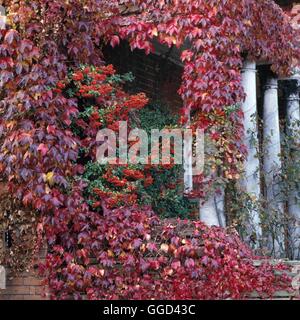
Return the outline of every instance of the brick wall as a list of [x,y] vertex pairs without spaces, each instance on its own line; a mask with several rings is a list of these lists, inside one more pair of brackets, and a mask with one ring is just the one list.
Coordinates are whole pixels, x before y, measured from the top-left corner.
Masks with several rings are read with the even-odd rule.
[[[48,298],[47,294],[44,289],[41,283],[41,278],[38,277],[37,272],[37,265],[33,264],[31,269],[20,274],[14,277],[7,268],[6,271],[6,289],[2,290],[0,288],[0,300],[47,300]],[[46,251],[44,248],[40,253],[40,258],[45,257]]]
[[126,87],[127,91],[135,93],[138,92],[145,92],[149,98],[155,101],[160,101],[166,104],[169,108],[175,112],[177,112],[182,105],[182,101],[177,92],[180,86],[183,69],[179,62],[175,63],[168,59],[168,51],[155,54],[146,55],[143,50],[137,50],[131,51],[129,47],[126,43],[122,43],[121,45],[113,49],[111,47],[107,47],[104,51],[105,61],[114,65],[118,73],[123,74],[123,73],[132,72],[135,78],[134,82]]
[[15,278],[10,279],[12,280],[7,279],[7,284],[6,282],[7,288],[4,290],[0,290],[0,300],[41,300],[44,298],[41,296],[42,292],[41,280],[37,277],[34,272],[27,272]]

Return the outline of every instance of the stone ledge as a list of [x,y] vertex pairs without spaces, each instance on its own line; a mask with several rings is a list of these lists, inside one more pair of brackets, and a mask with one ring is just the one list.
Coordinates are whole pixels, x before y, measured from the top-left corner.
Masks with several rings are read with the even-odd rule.
[[[273,265],[277,265],[275,264],[281,263],[291,268],[289,271],[277,271],[276,270],[275,275],[285,274],[290,277],[292,281],[290,290],[282,291],[278,291],[275,293],[273,298],[279,300],[283,300],[300,299],[300,261],[295,261],[284,259],[280,259],[276,260],[265,260],[267,261],[261,260],[254,260],[253,262],[254,266],[258,267],[259,266],[265,262],[271,263]],[[250,300],[251,299],[259,299],[259,295],[255,292],[249,295]]]

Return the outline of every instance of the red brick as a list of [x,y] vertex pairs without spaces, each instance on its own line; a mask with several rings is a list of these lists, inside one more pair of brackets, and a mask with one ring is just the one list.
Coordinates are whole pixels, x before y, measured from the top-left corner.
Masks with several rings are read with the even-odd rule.
[[22,277],[16,277],[18,278],[14,278],[10,280],[11,279],[7,279],[7,287],[12,286],[23,285],[24,283],[24,278]]
[[45,300],[45,298],[44,298],[40,295],[24,295],[22,300]]
[[9,294],[5,295],[0,295],[0,300],[24,300],[24,295],[20,294],[16,295],[12,295]]
[[5,294],[14,295],[25,294],[29,294],[30,292],[30,287],[28,286],[9,286],[11,287],[6,287],[8,288],[4,290]]
[[25,287],[26,285],[33,286],[41,286],[41,279],[37,277],[29,276],[31,277],[24,278],[24,283]]

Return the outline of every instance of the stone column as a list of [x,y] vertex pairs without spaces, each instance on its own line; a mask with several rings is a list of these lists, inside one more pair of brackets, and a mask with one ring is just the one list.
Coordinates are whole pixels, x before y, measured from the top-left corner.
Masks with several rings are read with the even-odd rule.
[[209,137],[210,136],[206,135],[204,145],[205,156],[204,159],[204,173],[205,179],[204,184],[206,187],[205,193],[205,198],[200,198],[199,203],[199,216],[200,220],[209,226],[217,226],[224,227],[226,226],[226,222],[224,206],[225,201],[224,188],[223,183],[218,174],[217,168],[213,160],[213,156],[217,151],[216,147]]
[[[300,136],[300,116],[299,93],[299,84],[297,80],[292,79],[285,82],[285,92],[286,104],[287,120],[286,118],[287,126],[287,133],[289,137],[289,141],[292,145],[291,146],[291,153],[290,155],[291,159],[295,164],[300,162],[299,156]],[[290,236],[290,250],[292,259],[300,259],[300,208],[299,191],[296,185],[291,185],[291,190],[289,190],[288,199],[288,209],[289,217],[294,218],[289,228]],[[298,177],[293,177],[296,179]]]
[[[192,168],[193,160],[193,140],[192,135],[186,134],[184,136],[184,145],[183,156],[184,176],[184,183],[185,193],[190,193],[193,189],[193,166]],[[190,112],[190,108],[187,112],[187,122],[185,128],[189,130],[190,124],[190,119],[191,117]]]
[[5,8],[1,5],[0,6],[0,29],[5,29],[6,27],[6,12]]
[[200,220],[202,221],[209,226],[220,226],[220,222],[218,218],[216,205],[215,200],[215,196],[213,195],[209,197],[208,200],[203,203],[202,203],[200,199]]
[[245,135],[244,142],[248,151],[244,166],[244,173],[240,185],[245,192],[253,199],[254,205],[249,211],[249,224],[247,227],[247,240],[250,240],[250,236],[255,236],[256,239],[260,240],[262,236],[260,221],[259,210],[257,204],[261,194],[260,181],[260,170],[258,152],[258,139],[257,116],[257,109],[256,68],[256,63],[251,61],[245,61],[242,71],[242,83],[246,97],[242,105],[242,110],[244,114],[244,123],[243,121]]
[[226,222],[225,203],[225,195],[224,188],[222,188],[219,193],[215,194],[214,199],[216,210],[217,215],[219,223],[219,226],[226,228]]
[[269,246],[272,252],[275,257],[280,257],[285,252],[284,235],[284,229],[277,223],[273,223],[275,218],[278,222],[283,216],[283,201],[281,193],[280,181],[281,167],[282,167],[280,155],[281,151],[280,136],[279,111],[278,98],[278,80],[269,76],[266,83],[264,95],[263,126],[263,146],[264,152],[263,167],[265,187],[265,193],[267,202],[266,209],[267,218],[270,219],[268,223],[270,233],[268,237],[269,239]]
[[2,266],[0,266],[0,289],[6,289],[6,275],[5,268]]
[[200,220],[209,226],[215,226],[226,227],[226,221],[224,203],[224,197],[225,199],[224,190],[220,188],[219,192],[215,193],[213,189],[213,194],[209,196],[209,198],[205,201],[202,199],[200,199],[199,210],[199,214]]

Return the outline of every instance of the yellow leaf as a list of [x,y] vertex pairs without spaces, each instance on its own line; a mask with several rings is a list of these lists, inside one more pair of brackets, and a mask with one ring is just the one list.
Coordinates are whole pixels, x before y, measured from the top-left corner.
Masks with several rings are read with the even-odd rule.
[[50,186],[54,184],[54,174],[51,170],[51,172],[48,172],[46,175],[46,180],[49,184]]
[[107,251],[109,257],[114,257],[114,253],[110,250]]

